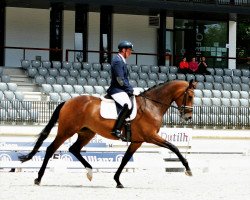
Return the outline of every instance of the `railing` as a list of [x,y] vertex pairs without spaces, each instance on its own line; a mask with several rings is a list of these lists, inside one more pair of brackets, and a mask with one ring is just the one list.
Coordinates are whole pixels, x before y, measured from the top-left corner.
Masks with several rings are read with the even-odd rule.
[[[116,54],[119,52],[113,52],[115,51],[110,52],[106,52],[90,50],[86,51],[70,49],[66,49],[65,54],[65,60],[68,61],[76,61],[76,57],[74,54],[72,57],[71,53],[75,54],[76,53],[83,53],[88,55],[89,56],[91,54],[97,54],[97,57],[99,57],[99,55],[104,53],[107,54]],[[154,57],[157,61],[158,54],[152,53],[141,53],[133,52],[131,57],[134,57],[135,55],[135,64],[137,65],[139,60],[144,56],[150,57]],[[168,59],[169,63],[170,67],[172,64],[172,55],[171,55],[167,53],[165,55],[167,61]]]
[[[206,56],[208,63],[209,61],[209,66],[214,67],[228,68],[228,64],[227,61],[230,60],[236,60],[237,64],[235,64],[241,68],[250,68],[250,57],[243,58],[241,57],[228,57]],[[20,66],[20,60],[24,59],[33,60],[29,58],[32,53],[32,55],[37,51],[49,52],[52,51],[58,52],[59,51],[63,51],[63,49],[56,49],[42,48],[22,47],[0,46],[0,50],[1,48],[8,49],[19,50],[22,52],[21,55],[17,53],[12,55],[11,53],[11,61],[17,60],[15,61],[18,62],[18,66]],[[96,55],[94,60],[98,60],[100,55],[101,51],[99,51],[89,50],[84,52],[80,50],[66,49],[65,52],[65,60],[68,61],[76,61],[76,58],[75,53],[78,52],[88,54],[89,57],[92,54]],[[142,61],[146,60],[150,57],[152,57],[156,60],[155,63],[157,63],[157,60],[158,54],[150,53],[145,53],[133,52],[131,59],[135,62],[131,62],[134,64],[138,64],[140,60],[141,61]],[[175,56],[175,62],[173,62],[173,55],[167,53],[165,54],[166,60],[166,65],[172,66],[173,64],[178,65],[178,64],[181,59],[181,57]],[[221,66],[218,64],[216,64],[218,58],[224,61],[225,65]],[[49,56],[47,54],[46,58],[41,59],[43,60],[49,60]],[[108,53],[115,54],[119,52],[117,52],[110,52]],[[29,50],[30,51],[32,52],[27,56]],[[140,63],[145,64],[148,62],[146,61],[144,63],[140,62]]]
[[27,51],[44,51],[48,52],[52,51],[57,52],[61,52],[64,50],[60,49],[55,49],[45,48],[41,48],[25,47],[19,47],[7,46],[3,46],[5,47],[0,46],[0,48],[7,49],[12,49],[21,50],[22,52],[22,58],[20,58],[20,60],[23,59],[23,60],[26,59],[26,55]]
[[[193,119],[187,122],[181,122],[178,111],[174,108],[170,107],[169,111],[164,115],[163,122],[163,126],[172,127],[190,127],[205,128],[203,127],[212,128],[227,128],[250,129],[250,107],[216,107],[204,106],[200,107],[198,106],[194,106]],[[10,101],[0,101],[0,114],[1,124],[29,124],[33,125],[38,124],[47,124],[54,110],[59,103],[52,102],[48,101],[44,102],[36,101],[23,101],[18,104],[14,103],[19,101],[8,102]],[[8,112],[4,112],[4,108],[13,108],[8,110]],[[22,109],[25,107],[27,109]]]

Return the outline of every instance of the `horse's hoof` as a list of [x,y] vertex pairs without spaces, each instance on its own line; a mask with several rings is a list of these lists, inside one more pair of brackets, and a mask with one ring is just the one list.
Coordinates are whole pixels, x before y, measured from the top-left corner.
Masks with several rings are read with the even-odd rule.
[[185,173],[187,176],[192,176],[192,174],[191,170],[186,170]]
[[36,185],[40,185],[40,181],[38,179],[38,178],[34,180],[34,184]]
[[118,188],[123,188],[125,187],[121,184],[119,184],[115,187]]
[[89,181],[91,181],[93,177],[93,173],[91,168],[86,168],[87,172],[87,174],[86,174]]

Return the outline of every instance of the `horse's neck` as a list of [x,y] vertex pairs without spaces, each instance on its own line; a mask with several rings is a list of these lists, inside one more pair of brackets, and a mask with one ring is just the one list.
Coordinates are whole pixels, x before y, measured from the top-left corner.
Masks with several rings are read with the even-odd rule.
[[152,101],[152,105],[153,103],[155,107],[157,107],[162,114],[163,115],[168,109],[173,101],[176,90],[174,87],[171,87],[171,84],[166,84],[168,85],[162,85],[162,86],[151,90],[146,93],[145,96],[146,96],[150,99],[155,101]]

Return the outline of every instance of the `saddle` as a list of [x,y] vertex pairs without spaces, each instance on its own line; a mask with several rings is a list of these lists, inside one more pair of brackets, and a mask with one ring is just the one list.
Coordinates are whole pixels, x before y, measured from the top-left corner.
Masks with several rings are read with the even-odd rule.
[[[103,118],[108,119],[117,119],[119,111],[119,106],[116,105],[116,103],[110,96],[106,95],[106,96],[103,97],[103,96],[100,97],[101,101],[100,114]],[[133,96],[132,103],[133,105],[132,110],[130,115],[131,116],[127,118],[126,121],[132,121],[136,116],[137,112],[137,108],[135,96]]]
[[[108,119],[112,119],[116,120],[118,118],[118,114],[121,108],[121,106],[114,101],[109,95],[107,95],[103,97],[100,97],[101,101],[100,114],[103,118]],[[130,116],[126,119],[125,120],[124,127],[124,131],[123,135],[124,135],[126,139],[123,139],[124,142],[130,142],[131,136],[131,128],[130,121],[132,121],[136,116],[137,112],[137,108],[135,96],[133,96],[132,99],[132,110]]]

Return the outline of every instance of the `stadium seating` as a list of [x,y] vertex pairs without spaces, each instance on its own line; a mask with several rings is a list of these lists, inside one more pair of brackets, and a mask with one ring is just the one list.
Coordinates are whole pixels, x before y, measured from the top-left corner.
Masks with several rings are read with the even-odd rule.
[[[249,116],[249,70],[245,69],[237,70],[213,68],[208,68],[212,75],[184,74],[178,74],[176,66],[157,66],[156,65],[128,65],[129,71],[129,83],[137,90],[141,92],[148,88],[152,87],[157,84],[177,79],[190,81],[192,79],[198,81],[195,91],[194,108],[193,116],[196,118],[192,120],[197,124],[200,122],[209,127],[209,122],[217,126],[223,123],[231,124],[240,123],[248,124]],[[110,83],[110,75],[111,65],[108,63],[99,63],[75,62],[43,61],[41,62],[24,60],[22,66],[32,80],[40,86],[42,94],[46,96],[49,101],[57,103],[83,94],[87,94],[100,96],[105,94],[106,90]],[[5,83],[0,81],[0,100],[8,100],[11,104],[4,104],[9,106],[14,110],[11,115],[5,112],[8,107],[0,106],[1,118],[9,118],[18,117],[20,119],[31,119],[31,112],[32,104],[27,104],[27,109],[17,101],[23,102],[24,98],[22,94],[18,94],[18,90],[17,86],[12,84],[10,80]],[[170,112],[176,115],[165,119],[173,120],[173,122],[180,123],[177,109],[172,109]],[[23,111],[16,110],[21,107]],[[39,114],[33,113],[34,116],[40,115]],[[9,95],[11,90],[13,95]],[[205,114],[209,115],[207,118]]]

